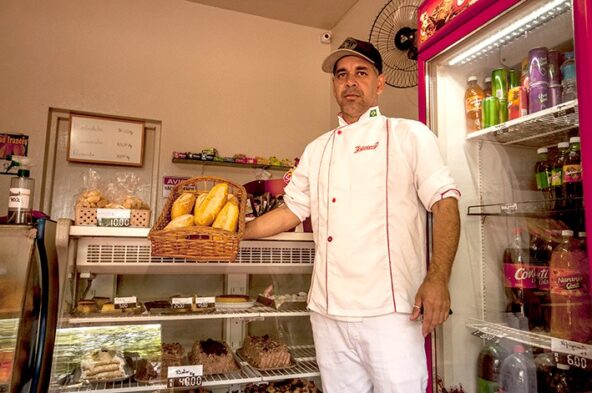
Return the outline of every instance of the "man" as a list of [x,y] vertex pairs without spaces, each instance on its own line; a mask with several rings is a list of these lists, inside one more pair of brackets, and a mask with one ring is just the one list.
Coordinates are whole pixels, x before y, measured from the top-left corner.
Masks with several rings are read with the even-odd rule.
[[[289,184],[285,188],[285,205],[247,224],[245,238],[268,236],[292,228],[310,215],[313,227],[316,253],[308,301],[317,357],[325,393],[361,392],[424,393],[427,385],[427,373],[424,337],[447,319],[450,308],[448,281],[459,238],[458,192],[446,166],[442,162],[433,133],[418,121],[382,117],[376,104],[385,84],[380,54],[371,43],[349,38],[325,59],[321,69],[333,75],[334,95],[341,109],[339,127],[321,136],[307,146]],[[426,210],[433,213],[433,246],[429,269],[426,275]]]

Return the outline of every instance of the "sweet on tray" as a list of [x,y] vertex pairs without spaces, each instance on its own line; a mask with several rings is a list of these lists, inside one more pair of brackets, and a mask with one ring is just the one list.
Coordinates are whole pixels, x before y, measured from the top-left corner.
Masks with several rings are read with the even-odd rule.
[[246,359],[253,367],[260,369],[267,369],[284,368],[292,365],[291,360],[291,356],[287,346],[277,340],[272,338],[267,335],[262,336],[246,336],[239,354]]
[[257,302],[272,308],[280,310],[289,309],[305,309],[307,305],[307,292],[301,292],[289,294],[273,294],[273,285],[271,285],[265,289],[264,292],[258,295]]
[[102,349],[93,351],[85,355],[81,361],[81,373],[80,380],[97,381],[106,381],[126,377],[124,366],[126,361],[113,350]]
[[245,388],[244,393],[277,393],[281,392],[290,393],[315,393],[320,392],[313,381],[305,381],[299,378],[289,380],[277,381],[267,383],[255,384],[250,384]]
[[222,374],[238,370],[238,367],[234,359],[234,357],[230,348],[226,343],[210,339],[197,341],[193,344],[192,351],[189,357],[192,364],[203,365],[203,371],[204,375],[215,374]]

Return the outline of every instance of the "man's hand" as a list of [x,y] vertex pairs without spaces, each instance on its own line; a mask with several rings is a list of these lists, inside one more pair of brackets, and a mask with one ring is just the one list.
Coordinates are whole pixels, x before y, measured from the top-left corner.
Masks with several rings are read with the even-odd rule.
[[415,321],[419,318],[423,310],[422,334],[426,336],[432,332],[435,328],[447,320],[450,310],[450,297],[446,279],[444,280],[427,276],[419,288],[415,298],[415,301],[410,319]]

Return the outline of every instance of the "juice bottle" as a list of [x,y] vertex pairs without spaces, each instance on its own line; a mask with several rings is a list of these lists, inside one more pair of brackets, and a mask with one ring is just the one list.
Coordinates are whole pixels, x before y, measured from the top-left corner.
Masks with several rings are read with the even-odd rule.
[[502,346],[493,342],[486,342],[479,353],[477,369],[477,393],[497,393],[499,388],[499,375],[502,363],[508,354]]
[[467,79],[468,83],[465,95],[465,111],[467,132],[473,132],[482,129],[482,102],[484,97],[484,93],[480,86],[478,85],[476,76],[471,76]]
[[588,275],[588,263],[586,255],[573,240],[573,230],[562,230],[562,240],[552,253],[550,265],[550,292],[552,305],[551,314],[551,334],[555,337],[585,343],[592,339],[592,329],[591,310]]
[[512,355],[510,355],[503,361],[500,376],[500,393],[537,393],[537,382],[536,367],[531,355],[527,352],[522,344],[515,344]]
[[563,166],[567,157],[569,150],[569,142],[561,142],[557,144],[558,152],[556,158],[553,163],[551,178],[551,186],[553,194],[555,200],[554,205],[554,209],[559,210],[564,209],[565,205],[563,183]]

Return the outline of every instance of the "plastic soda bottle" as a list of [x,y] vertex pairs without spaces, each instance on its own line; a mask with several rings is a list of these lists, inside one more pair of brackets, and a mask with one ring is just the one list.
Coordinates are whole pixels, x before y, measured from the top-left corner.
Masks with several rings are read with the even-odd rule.
[[592,331],[591,310],[588,273],[588,263],[586,255],[573,239],[573,231],[564,229],[561,233],[562,239],[552,253],[550,265],[550,293],[552,306],[551,311],[551,334],[555,337],[585,343],[592,338]]
[[582,207],[582,199],[583,195],[582,184],[582,174],[580,150],[580,137],[571,137],[569,141],[569,149],[563,163],[562,176],[563,190],[566,201],[566,208],[576,209]]
[[562,93],[562,102],[573,100],[577,97],[576,70],[574,52],[565,52],[564,55],[564,61],[560,68],[562,76],[562,84],[563,88]]
[[545,146],[537,150],[538,160],[535,165],[535,174],[537,189],[543,193],[545,200],[549,201],[553,199],[551,192],[551,181],[552,169],[548,157],[548,150]]
[[465,94],[465,111],[467,132],[473,132],[482,129],[482,102],[484,98],[484,93],[480,86],[478,85],[476,76],[470,76],[468,79],[468,85]]
[[556,158],[553,163],[551,175],[551,186],[554,198],[555,198],[554,209],[559,210],[565,208],[565,199],[563,185],[563,166],[567,157],[569,150],[569,142],[561,142],[557,144],[558,152]]
[[537,393],[537,384],[536,367],[531,355],[527,352],[522,344],[515,344],[512,355],[510,355],[503,361],[500,376],[500,393]]
[[490,341],[485,343],[480,352],[478,357],[477,376],[477,393],[497,393],[499,388],[499,376],[503,360],[507,357],[508,354],[502,346],[496,343]]

